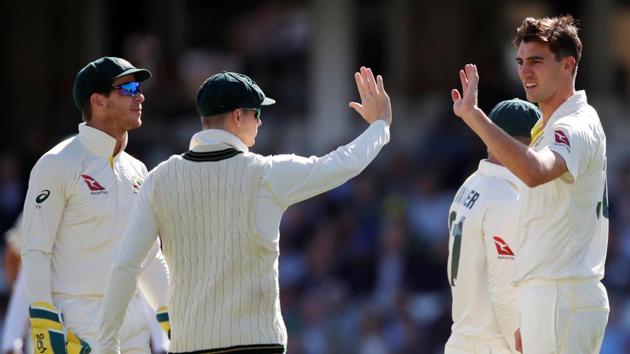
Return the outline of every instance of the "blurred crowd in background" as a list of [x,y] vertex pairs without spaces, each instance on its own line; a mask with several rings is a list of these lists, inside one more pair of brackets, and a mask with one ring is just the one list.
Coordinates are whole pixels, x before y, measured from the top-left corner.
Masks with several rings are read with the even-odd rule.
[[[536,17],[570,13],[583,21],[584,58],[578,72],[577,89],[586,89],[591,104],[598,110],[608,137],[609,164],[610,234],[605,284],[610,297],[611,313],[602,351],[607,354],[630,353],[630,160],[628,111],[630,104],[630,1],[477,1],[474,6],[463,0],[447,0],[429,5],[408,1],[231,1],[223,4],[199,1],[142,1],[134,2],[91,0],[79,5],[69,0],[39,3],[45,14],[34,14],[27,26],[18,15],[8,21],[7,54],[1,58],[0,113],[5,127],[0,156],[0,234],[10,229],[21,211],[31,169],[38,157],[68,135],[75,134],[81,116],[72,103],[71,88],[75,73],[88,62],[104,54],[125,57],[137,66],[152,69],[154,78],[144,86],[143,127],[130,133],[127,151],[152,168],[170,155],[187,151],[190,136],[201,128],[194,106],[194,92],[204,78],[223,70],[246,72],[278,103],[263,111],[255,152],[263,154],[295,153],[305,155],[322,154],[346,143],[367,126],[346,104],[355,99],[352,73],[364,64],[384,76],[394,110],[391,142],[363,174],[325,195],[291,207],[282,221],[280,268],[281,304],[289,335],[290,354],[371,354],[440,353],[450,333],[450,290],[446,273],[448,250],[447,212],[457,188],[487,154],[484,145],[452,114],[449,89],[459,86],[457,71],[467,62],[476,62],[481,73],[480,104],[486,112],[499,100],[523,96],[510,42],[514,29],[526,15]],[[4,273],[0,273],[0,319],[12,288]],[[2,3],[3,13],[25,14],[29,9],[24,5]],[[482,14],[496,15],[496,21],[475,21]]]

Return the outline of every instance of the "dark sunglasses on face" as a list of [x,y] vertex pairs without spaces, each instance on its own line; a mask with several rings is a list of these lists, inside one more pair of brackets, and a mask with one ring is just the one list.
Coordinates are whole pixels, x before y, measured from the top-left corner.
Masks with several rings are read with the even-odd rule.
[[136,95],[141,92],[140,86],[140,82],[131,81],[133,82],[129,82],[122,84],[116,86],[110,87],[110,90],[118,90],[121,95],[131,96],[132,97]]
[[260,121],[261,119],[261,109],[259,108],[244,108],[242,109],[253,111],[257,112],[256,113],[255,115],[256,119]]

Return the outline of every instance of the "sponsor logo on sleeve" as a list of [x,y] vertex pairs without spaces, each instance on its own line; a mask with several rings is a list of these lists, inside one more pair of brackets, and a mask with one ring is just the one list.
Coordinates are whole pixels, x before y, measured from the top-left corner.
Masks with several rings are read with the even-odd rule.
[[569,140],[565,133],[561,130],[555,130],[554,134],[555,138],[555,145],[564,147],[568,150],[570,151],[571,145]]
[[107,192],[105,188],[98,182],[92,177],[88,175],[81,175],[82,178],[88,187],[92,195],[101,194],[107,194]]
[[499,260],[500,259],[512,259],[514,258],[514,254],[510,247],[509,246],[501,237],[497,236],[493,236],[493,238],[498,255]]
[[37,204],[41,204],[42,203],[49,197],[51,192],[50,191],[45,189],[46,190],[42,190],[39,195],[38,194],[35,200]]

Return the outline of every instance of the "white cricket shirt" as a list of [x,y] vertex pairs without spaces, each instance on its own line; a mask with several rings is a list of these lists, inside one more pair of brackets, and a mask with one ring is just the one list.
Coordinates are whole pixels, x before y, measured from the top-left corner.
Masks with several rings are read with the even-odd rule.
[[[26,276],[26,290],[29,302],[42,301],[53,303],[52,295],[91,297],[101,297],[122,234],[129,221],[131,210],[148,170],[142,163],[123,151],[126,139],[118,155],[111,157],[117,140],[103,132],[82,123],[79,127],[79,134],[60,143],[41,157],[31,172],[28,191],[25,202],[23,228],[26,238],[25,247],[22,253],[23,270]],[[166,303],[167,271],[157,243],[153,242],[147,275],[145,293],[153,306]]]
[[[286,345],[286,329],[280,312],[278,276],[279,226],[283,212],[291,205],[336,187],[358,174],[370,163],[389,140],[389,127],[384,121],[376,121],[352,142],[322,157],[304,157],[292,155],[263,156],[249,153],[247,148],[238,138],[226,131],[211,129],[202,131],[191,137],[190,150],[199,156],[217,154],[228,148],[259,160],[260,170],[254,174],[251,202],[241,205],[239,210],[210,209],[225,198],[244,198],[243,189],[248,187],[242,175],[236,174],[230,165],[204,161],[205,171],[178,156],[172,157],[152,171],[142,189],[133,213],[132,221],[124,235],[119,254],[114,264],[104,299],[104,318],[99,340],[99,350],[103,353],[115,353],[119,351],[117,339],[125,308],[135,285],[135,277],[139,266],[164,224],[174,217],[181,220],[181,225],[168,225],[169,229],[182,230],[180,237],[197,240],[198,247],[218,246],[206,248],[208,256],[199,258],[199,249],[190,247],[188,261],[174,245],[165,239],[165,256],[168,264],[192,269],[192,278],[204,273],[204,279],[179,279],[180,271],[172,273],[172,284],[182,284],[178,289],[171,288],[169,302],[172,335],[170,352],[194,351],[254,344],[273,344]],[[182,189],[181,197],[191,201],[184,209],[166,210],[160,190],[157,185],[166,172]],[[216,191],[201,177],[207,174],[223,174],[239,182],[231,182],[233,191]],[[226,234],[250,239],[245,241],[251,251],[229,249],[235,242],[209,241],[226,228],[234,228]],[[245,295],[235,292],[235,279],[247,278],[249,274],[265,274],[273,280],[257,279],[248,283],[248,291]],[[194,318],[186,318],[174,308],[186,311],[185,302],[192,306],[206,311],[195,314]],[[225,225],[213,224],[214,213],[219,216],[225,211]],[[251,221],[238,226],[231,222],[237,216],[246,221],[251,214]],[[249,255],[253,261],[231,258],[238,252]],[[202,280],[216,277],[221,284],[207,284]],[[210,289],[211,294],[219,294],[217,299],[209,298],[204,289]],[[244,264],[265,267],[260,269],[243,268]],[[268,322],[252,322],[252,318],[267,318]],[[186,320],[203,328],[187,327]],[[199,272],[198,267],[207,267],[205,271]],[[195,335],[200,330],[207,335]],[[196,225],[189,225],[193,218]],[[197,232],[204,229],[211,233]],[[224,306],[230,306],[227,314]],[[235,205],[232,200],[226,205]],[[172,205],[187,205],[179,202]],[[256,284],[265,284],[263,289]],[[272,306],[264,305],[271,301]]]
[[452,333],[473,337],[479,340],[495,340],[501,337],[514,350],[514,333],[518,327],[517,290],[511,283],[515,256],[520,256],[516,247],[516,231],[519,209],[519,190],[524,186],[516,176],[503,166],[482,160],[477,171],[470,176],[459,189],[450,208],[448,223],[450,235],[449,242],[448,277],[452,293]]
[[572,279],[603,278],[608,239],[608,206],[606,170],[606,137],[595,109],[588,104],[585,91],[578,91],[553,113],[543,130],[542,136],[532,142],[531,147],[537,151],[548,149],[557,153],[565,160],[568,171],[557,179],[533,188],[525,188],[521,195],[523,209],[520,220],[518,233],[520,254],[517,258],[515,270],[515,282],[519,283],[531,279]]

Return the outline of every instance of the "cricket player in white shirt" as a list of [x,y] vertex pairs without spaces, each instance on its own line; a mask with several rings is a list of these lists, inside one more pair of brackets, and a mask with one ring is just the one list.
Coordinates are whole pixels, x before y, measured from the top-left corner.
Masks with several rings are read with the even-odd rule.
[[135,285],[140,264],[159,234],[170,273],[169,306],[171,337],[170,353],[282,353],[286,351],[287,333],[280,309],[278,277],[279,227],[283,212],[291,205],[334,188],[360,173],[376,156],[389,139],[389,126],[392,120],[390,101],[380,75],[375,79],[371,70],[363,67],[355,77],[362,103],[351,102],[351,106],[371,125],[355,140],[322,157],[304,157],[293,155],[262,156],[248,151],[254,144],[259,126],[261,107],[275,103],[248,77],[239,73],[223,72],[206,79],[197,92],[197,106],[204,129],[192,137],[189,152],[172,157],[151,171],[142,189],[108,281],[105,297],[105,313],[99,341],[99,353],[118,353],[117,341],[124,312]]
[[24,283],[24,274],[20,269],[20,253],[24,246],[24,236],[22,230],[22,216],[20,215],[12,228],[6,232],[5,239],[7,246],[5,254],[5,272],[13,274],[7,274],[7,279],[14,279],[11,289],[11,293],[4,319],[3,320],[1,343],[1,350],[3,354],[20,354],[32,351],[31,341],[27,339],[29,325],[28,320],[28,304],[26,297]]
[[532,130],[532,144],[528,147],[523,146],[493,124],[477,106],[479,76],[475,65],[469,64],[460,72],[463,96],[456,90],[452,91],[454,112],[480,137],[496,157],[528,186],[521,193],[522,212],[519,221],[517,237],[519,241],[514,280],[519,289],[520,332],[515,337],[522,337],[522,352],[528,354],[555,353],[599,353],[610,309],[606,290],[600,281],[603,277],[608,238],[608,210],[606,168],[606,138],[596,110],[588,104],[585,91],[575,91],[575,79],[582,48],[573,17],[540,18],[526,18],[518,29],[515,41],[519,74],[528,100],[539,104],[543,117]]
[[[450,234],[449,243],[448,276],[453,297],[452,314],[453,320],[452,333],[445,347],[445,354],[484,353],[516,353],[514,334],[518,327],[517,288],[512,285],[514,258],[518,254],[516,234],[519,214],[519,191],[524,187],[523,183],[498,161],[489,150],[488,159],[480,161],[478,170],[469,177],[459,189],[449,211],[448,222]],[[530,143],[530,131],[540,117],[539,109],[529,102],[514,99],[501,102],[495,106],[489,115],[491,121],[517,140],[526,145]]]
[[[131,210],[147,171],[144,164],[124,152],[127,141],[127,131],[140,127],[144,97],[140,90],[140,84],[151,76],[150,71],[136,68],[123,58],[104,57],[91,62],[79,71],[74,82],[73,95],[84,121],[79,127],[79,134],[60,143],[41,157],[32,170],[24,208],[24,229],[26,240],[22,256],[34,348],[39,353],[87,353],[96,342],[103,292],[113,259],[122,234],[129,220]],[[150,331],[141,294],[136,292],[125,317],[122,351],[129,353],[150,353],[149,342]],[[143,267],[141,287],[154,308],[165,306],[168,272],[157,242],[153,242]]]
[[[5,235],[7,245],[8,249],[5,255],[5,266],[7,261],[7,255],[12,254],[10,262],[17,263],[11,267],[16,274],[16,278],[13,285],[6,313],[4,317],[0,348],[4,354],[20,354],[33,352],[33,348],[29,333],[30,324],[29,317],[29,305],[27,298],[25,289],[24,272],[20,268],[20,254],[24,247],[25,238],[22,225],[22,216],[21,213],[14,226]],[[168,339],[167,335],[161,327],[156,317],[156,312],[151,308],[146,299],[142,299],[145,310],[146,320],[150,327],[151,333],[151,348],[153,352],[161,353],[168,350]]]

